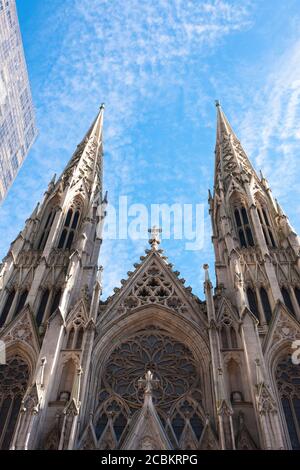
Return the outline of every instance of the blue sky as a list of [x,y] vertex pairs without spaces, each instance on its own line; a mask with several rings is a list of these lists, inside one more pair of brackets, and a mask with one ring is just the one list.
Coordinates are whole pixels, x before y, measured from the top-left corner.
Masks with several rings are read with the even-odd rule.
[[[4,256],[13,240],[45,190],[53,173],[60,173],[92,121],[101,102],[105,102],[105,187],[109,192],[109,200],[114,205],[120,195],[127,195],[131,203],[207,203],[207,190],[213,186],[215,131],[215,113],[214,100],[218,98],[257,170],[262,169],[269,180],[274,194],[288,214],[292,224],[300,232],[298,166],[300,159],[300,40],[299,36],[300,6],[298,1],[174,0],[110,0],[16,0],[37,117],[39,136],[0,210],[0,256]],[[203,298],[203,263],[209,262],[212,272],[214,261],[210,236],[210,224],[206,207],[205,242],[200,252],[185,251],[185,241],[167,240],[162,244],[169,258],[196,294]],[[104,296],[108,295],[138,260],[147,244],[143,241],[104,241],[100,261],[104,266]]]

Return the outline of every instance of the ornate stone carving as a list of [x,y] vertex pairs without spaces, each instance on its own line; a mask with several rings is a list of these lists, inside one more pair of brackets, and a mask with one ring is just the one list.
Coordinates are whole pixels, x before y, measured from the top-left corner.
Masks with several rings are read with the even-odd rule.
[[179,397],[192,390],[200,390],[200,380],[192,354],[183,344],[176,341],[154,327],[149,327],[146,332],[142,332],[119,346],[112,354],[103,376],[103,388],[112,393],[119,395],[131,407],[135,408],[141,406],[143,402],[143,394],[138,385],[139,378],[145,375],[148,370],[152,371],[159,382],[158,387],[153,392],[153,398],[155,403],[159,403],[159,406],[163,408],[170,405]]
[[143,274],[141,278],[133,286],[123,301],[118,305],[118,313],[123,314],[130,310],[144,305],[157,304],[165,306],[183,314],[188,313],[189,307],[181,296],[179,296],[173,283],[166,276],[164,272],[158,265],[157,263],[153,262]]
[[[178,447],[182,435],[186,441],[185,422],[190,420],[196,440],[200,438],[203,422],[201,409],[202,397],[200,374],[192,354],[188,348],[183,344],[170,337],[167,333],[152,326],[148,326],[146,331],[141,331],[114,350],[109,359],[101,380],[99,397],[101,406],[96,413],[96,435],[100,436],[100,443],[107,438],[107,433],[111,427],[119,432],[122,425],[122,433],[134,413],[139,413],[145,402],[145,395],[150,386],[155,408],[164,426]],[[146,379],[139,379],[146,375]]]
[[276,403],[273,396],[272,395],[270,389],[263,383],[258,386],[257,399],[257,404],[258,410],[260,414],[266,414],[275,412],[277,409]]

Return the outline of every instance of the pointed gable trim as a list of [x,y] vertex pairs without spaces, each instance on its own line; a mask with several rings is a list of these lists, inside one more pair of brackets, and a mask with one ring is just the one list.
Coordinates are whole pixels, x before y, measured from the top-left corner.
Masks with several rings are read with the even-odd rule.
[[263,350],[264,354],[272,350],[276,349],[280,349],[283,344],[287,342],[290,346],[294,339],[300,339],[300,325],[298,320],[291,314],[283,303],[279,299],[276,304],[268,332],[264,340],[263,345]]
[[146,307],[146,305],[154,305],[164,307],[171,311],[177,311],[199,323],[199,316],[206,323],[206,318],[201,313],[201,309],[195,298],[191,293],[190,289],[183,286],[184,280],[178,278],[179,273],[171,270],[171,265],[167,263],[161,254],[162,250],[155,251],[147,250],[147,255],[142,259],[142,263],[136,266],[135,272],[129,273],[129,279],[123,281],[121,289],[117,289],[115,295],[109,299],[108,307],[104,313],[99,317],[99,322],[102,323],[109,321],[125,313],[136,311],[138,307]]

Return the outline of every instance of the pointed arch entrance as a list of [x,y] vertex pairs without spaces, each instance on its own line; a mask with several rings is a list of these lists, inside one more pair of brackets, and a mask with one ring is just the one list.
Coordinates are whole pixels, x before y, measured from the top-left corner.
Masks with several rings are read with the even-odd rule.
[[275,375],[279,395],[281,402],[283,414],[292,449],[295,450],[300,450],[300,376],[299,365],[292,363],[291,354],[286,354],[280,358],[277,364]]
[[139,380],[150,369],[158,383],[158,387],[153,392],[153,402],[160,421],[160,425],[174,448],[185,448],[181,445],[186,446],[186,435],[192,436],[192,446],[199,444],[205,423],[205,414],[211,412],[212,408],[208,391],[210,378],[207,338],[203,337],[198,326],[190,323],[180,315],[168,309],[155,306],[139,308],[134,313],[108,325],[95,349],[95,369],[93,373],[92,393],[95,398],[93,411],[94,417],[94,425],[99,448],[107,448],[108,442],[111,448],[120,448],[126,436],[143,406],[143,394],[138,385]]
[[29,379],[29,367],[26,361],[19,355],[17,355],[8,359],[6,365],[0,365],[0,449],[5,450],[9,449],[11,444],[21,406],[22,400],[26,391]]

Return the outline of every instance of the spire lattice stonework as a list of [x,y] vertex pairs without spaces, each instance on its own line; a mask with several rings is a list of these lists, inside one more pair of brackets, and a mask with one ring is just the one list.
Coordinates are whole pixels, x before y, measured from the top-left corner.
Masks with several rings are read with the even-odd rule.
[[254,169],[251,164],[249,159],[240,142],[232,128],[218,100],[216,101],[217,113],[217,136],[216,147],[215,186],[217,190],[219,189],[220,181],[221,180],[226,190],[229,185],[229,182],[233,179],[240,183],[245,179],[250,179],[253,175],[258,181],[259,179]]

